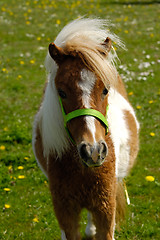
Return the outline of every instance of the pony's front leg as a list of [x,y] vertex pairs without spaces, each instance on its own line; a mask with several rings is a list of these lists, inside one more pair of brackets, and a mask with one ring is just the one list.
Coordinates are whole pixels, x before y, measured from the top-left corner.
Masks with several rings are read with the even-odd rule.
[[61,230],[61,239],[64,240],[79,240],[81,239],[79,231],[79,226],[80,210],[75,207],[71,206],[67,206],[69,205],[63,203],[61,204],[57,202],[54,202],[54,207],[56,216],[58,220]]
[[75,214],[69,213],[71,214],[70,217],[67,213],[67,217],[63,211],[63,219],[58,217],[58,221],[61,229],[61,239],[64,240],[79,240],[81,239],[79,229],[79,215],[77,216],[73,215]]
[[78,240],[82,238],[80,238],[80,234],[78,231],[77,233],[75,237],[76,238],[70,238],[70,236],[67,237],[69,238],[66,237],[67,233],[64,232],[66,231],[61,230],[61,240],[75,239],[75,240],[79,239]]
[[111,209],[110,207],[109,211],[104,211],[104,212],[96,210],[93,214],[94,221],[96,228],[96,232],[95,239],[98,240],[114,240],[115,221],[115,207],[114,207]]

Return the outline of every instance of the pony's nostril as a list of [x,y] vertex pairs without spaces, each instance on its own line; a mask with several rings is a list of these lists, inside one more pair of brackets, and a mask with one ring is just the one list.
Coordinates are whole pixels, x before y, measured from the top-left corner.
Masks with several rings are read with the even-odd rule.
[[101,141],[100,144],[100,150],[99,154],[100,152],[100,156],[103,160],[107,155],[108,151],[107,144],[103,141]]
[[89,144],[83,143],[82,143],[79,148],[79,153],[82,159],[86,159],[90,157],[91,155],[91,149]]

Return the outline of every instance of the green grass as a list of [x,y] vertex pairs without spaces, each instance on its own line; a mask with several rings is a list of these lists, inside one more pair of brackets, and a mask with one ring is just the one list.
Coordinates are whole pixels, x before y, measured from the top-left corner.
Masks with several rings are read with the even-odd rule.
[[[126,44],[128,51],[117,50],[121,61],[119,71],[124,77],[128,93],[133,92],[129,97],[134,108],[141,125],[140,144],[140,150],[137,160],[137,164],[126,181],[131,202],[125,221],[122,225],[120,232],[116,232],[116,239],[143,240],[151,239],[158,240],[160,235],[159,214],[159,202],[160,190],[159,167],[160,145],[159,136],[160,124],[159,109],[160,87],[159,83],[160,65],[160,6],[157,1],[141,1],[133,0],[107,1],[103,0],[99,1],[90,0],[86,1],[65,1],[37,0],[33,1],[11,0],[1,0],[0,5],[0,109],[0,233],[0,239],[38,239],[55,240],[60,239],[60,233],[57,221],[54,215],[47,181],[37,165],[31,148],[32,126],[33,120],[40,103],[46,77],[45,70],[43,65],[48,45],[53,40],[65,24],[79,16],[109,18],[115,25],[114,31]],[[154,182],[146,182],[145,176],[154,176]],[[84,212],[82,223],[82,232],[84,232],[84,224],[86,217]],[[5,208],[5,204],[11,205],[9,209]],[[3,188],[10,188],[8,192]],[[24,169],[18,169],[21,165]],[[156,134],[152,137],[150,133]],[[23,180],[18,178],[24,176]],[[137,110],[137,106],[142,107]],[[38,222],[33,221],[38,218]]]

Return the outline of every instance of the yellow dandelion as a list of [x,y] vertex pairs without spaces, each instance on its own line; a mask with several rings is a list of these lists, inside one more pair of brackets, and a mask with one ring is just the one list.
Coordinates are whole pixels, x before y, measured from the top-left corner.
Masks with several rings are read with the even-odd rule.
[[31,59],[33,60],[30,60],[30,63],[33,64],[35,63],[35,60]]
[[21,65],[24,65],[25,62],[22,60],[20,62]]
[[129,96],[133,95],[133,92],[132,91],[128,93]]
[[150,136],[154,137],[155,135],[155,133],[154,132],[150,132]]
[[8,192],[12,189],[9,188],[4,188],[4,191]]
[[8,204],[5,204],[5,208],[8,209],[12,206]]
[[58,24],[59,26],[61,22],[58,18],[56,21],[57,26]]
[[0,148],[0,150],[4,151],[5,150],[5,146],[3,145],[1,145]]
[[30,25],[30,21],[26,21],[26,25]]
[[19,174],[18,179],[24,179],[26,177],[24,175],[20,175]]
[[18,166],[18,170],[23,170],[25,168],[22,166]]
[[3,129],[5,132],[9,130],[8,129],[7,127],[3,127],[5,128]]
[[125,30],[124,33],[128,34],[130,32],[127,30]]
[[156,179],[152,176],[146,176],[145,179],[150,182],[152,182]]
[[38,223],[39,221],[37,217],[36,216],[33,220],[33,222]]
[[28,11],[26,12],[31,13],[32,11],[32,9],[28,9]]
[[45,179],[44,183],[47,185],[47,181]]
[[24,160],[29,160],[29,157],[24,157]]
[[5,7],[1,7],[1,11],[4,12],[6,11],[6,8]]
[[12,16],[15,14],[11,11],[9,11],[9,15]]
[[124,18],[125,23],[127,21],[128,21],[128,16]]
[[37,37],[37,40],[40,41],[41,39],[41,37]]
[[23,76],[19,75],[18,74],[17,79],[21,79],[22,77]]
[[139,105],[136,106],[137,109],[141,109],[142,107]]
[[6,68],[2,68],[2,72],[7,73],[8,71]]
[[154,36],[153,32],[152,34],[151,32],[150,37],[152,37],[153,39]]
[[150,99],[149,104],[151,104],[155,101],[151,100]]
[[12,170],[12,166],[10,166],[12,165],[8,166],[8,170]]

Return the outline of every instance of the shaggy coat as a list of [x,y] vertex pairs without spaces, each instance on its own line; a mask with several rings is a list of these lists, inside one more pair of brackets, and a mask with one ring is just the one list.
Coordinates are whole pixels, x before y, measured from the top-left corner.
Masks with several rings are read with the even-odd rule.
[[[88,224],[86,230],[86,234],[90,239],[105,240],[114,239],[115,219],[119,219],[119,215],[123,215],[123,208],[125,201],[122,189],[122,179],[127,176],[134,163],[138,150],[138,137],[139,125],[133,109],[128,100],[127,94],[122,80],[116,70],[114,63],[117,58],[116,52],[111,44],[111,40],[115,42],[123,48],[123,45],[117,36],[106,31],[106,26],[107,22],[95,19],[80,19],[72,22],[65,27],[59,34],[54,43],[50,44],[49,48],[49,52],[46,59],[46,66],[48,73],[48,80],[42,104],[35,118],[33,138],[33,147],[35,156],[40,167],[48,178],[53,201],[54,210],[62,232],[62,239],[72,240],[76,240],[80,239],[79,226],[79,220],[80,214],[83,208],[88,209]],[[108,123],[108,134],[105,135],[106,129],[102,122],[98,119],[92,116],[81,116],[73,119],[67,123],[67,131],[64,126],[64,121],[61,106],[59,100],[60,96],[66,114],[76,110],[85,108],[94,109],[106,116]],[[67,132],[68,131],[75,142],[73,144]]]

